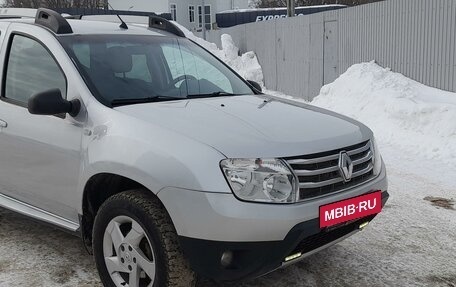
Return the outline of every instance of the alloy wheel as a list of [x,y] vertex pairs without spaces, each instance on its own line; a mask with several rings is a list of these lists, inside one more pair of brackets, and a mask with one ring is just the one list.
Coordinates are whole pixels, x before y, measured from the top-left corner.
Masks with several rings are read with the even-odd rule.
[[156,271],[155,258],[152,244],[144,230],[138,222],[127,216],[117,216],[110,221],[105,231],[103,241],[103,251],[106,267],[114,284],[119,287],[152,287],[154,284]]

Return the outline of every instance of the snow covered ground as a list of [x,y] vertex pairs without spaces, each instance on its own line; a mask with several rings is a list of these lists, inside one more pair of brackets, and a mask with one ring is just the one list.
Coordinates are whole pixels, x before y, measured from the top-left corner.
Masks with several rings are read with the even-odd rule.
[[[391,198],[383,211],[366,230],[333,247],[312,256],[297,264],[252,281],[241,284],[226,284],[221,286],[237,286],[248,287],[271,286],[283,287],[294,286],[433,286],[456,287],[456,207],[454,201],[456,197],[456,94],[442,91],[424,86],[401,75],[380,67],[374,63],[362,63],[352,67],[333,83],[322,88],[320,95],[311,103],[358,119],[373,129],[377,137],[389,174]],[[86,255],[78,239],[58,230],[35,223],[19,215],[0,209],[0,286],[99,286],[94,263],[90,256]],[[224,36],[221,51],[215,45],[196,39],[203,45],[240,72],[245,78],[262,82],[262,73],[254,52],[238,56],[238,51],[229,36]],[[214,283],[204,282],[199,287],[211,287]],[[277,96],[288,97],[276,92],[269,92]]]
[[[384,158],[388,165],[391,198],[383,212],[363,231],[339,244],[312,256],[297,264],[252,281],[241,284],[226,284],[220,286],[229,287],[254,287],[273,286],[277,287],[304,286],[431,286],[452,287],[456,286],[456,211],[437,207],[423,199],[428,196],[435,196],[447,198],[454,197],[456,192],[455,169],[444,169],[442,163],[433,160],[423,159],[387,144],[381,146]],[[99,286],[95,266],[90,256],[86,254],[78,238],[69,235],[64,232],[36,223],[16,214],[0,210],[0,286]],[[218,286],[205,281],[199,287]],[[426,166],[421,170],[416,167]]]

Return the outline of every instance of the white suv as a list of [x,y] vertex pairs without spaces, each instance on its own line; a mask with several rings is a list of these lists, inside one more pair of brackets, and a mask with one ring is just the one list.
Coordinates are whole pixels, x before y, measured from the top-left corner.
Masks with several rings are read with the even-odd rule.
[[371,131],[359,122],[322,109],[261,94],[259,84],[246,81],[211,54],[185,37],[181,30],[166,20],[152,16],[148,27],[65,18],[51,10],[39,9],[35,18],[18,17],[0,20],[0,60],[3,64],[0,109],[0,205],[80,235],[89,252],[93,252],[102,282],[107,286],[193,286],[198,275],[218,281],[232,281],[255,277],[295,262],[335,243],[362,229],[378,214],[388,198],[386,172]]

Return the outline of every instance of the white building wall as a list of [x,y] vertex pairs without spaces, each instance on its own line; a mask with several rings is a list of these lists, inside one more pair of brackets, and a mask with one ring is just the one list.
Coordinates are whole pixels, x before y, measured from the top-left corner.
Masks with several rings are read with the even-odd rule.
[[[198,14],[198,7],[200,7],[202,3],[202,0],[168,0],[172,3],[177,5],[177,20],[178,22],[192,31],[197,31],[201,30]],[[234,9],[244,9],[248,7],[249,0],[204,0],[206,6],[210,6],[211,12],[211,26],[213,27],[216,21],[216,14],[222,11]],[[190,21],[189,10],[189,6],[193,6],[195,10],[195,20],[192,24]]]
[[[189,5],[195,1],[189,0],[169,0],[169,5],[174,4],[178,5],[177,6],[177,17],[176,21],[185,27],[190,30],[193,28],[194,23],[190,23],[189,18]],[[197,20],[197,15],[196,6],[195,8],[195,24]]]
[[[202,0],[169,0],[170,5],[173,4],[177,4],[177,22],[184,26],[188,29],[194,32],[201,30],[199,17],[198,10],[202,3]],[[204,0],[206,6],[210,6],[211,12],[211,19],[210,23],[212,24],[216,22],[215,14],[220,10],[217,10],[217,0]],[[194,22],[190,22],[190,14],[189,10],[190,6],[194,7]],[[227,1],[231,0],[224,0]]]
[[[162,13],[169,12],[169,4],[168,6],[169,0],[109,0],[109,4],[116,10],[125,10],[138,11],[151,12]],[[176,2],[183,1],[181,0],[176,0]]]
[[239,9],[244,9],[248,8],[249,1],[247,0],[215,0],[214,2],[218,3],[217,4],[217,8],[218,8],[217,12],[220,12],[228,10]]
[[[177,8],[177,21],[182,25],[191,31],[196,32],[201,30],[198,14],[198,7],[202,5],[202,0],[109,0],[109,2],[115,10],[123,10],[140,11],[161,13],[166,12],[171,12],[170,10],[171,4],[175,4]],[[243,9],[248,8],[249,0],[204,0],[206,6],[211,6],[211,20],[210,22],[212,28],[216,21],[216,14],[219,12],[234,9]],[[194,22],[190,22],[189,6],[193,6],[195,11]]]

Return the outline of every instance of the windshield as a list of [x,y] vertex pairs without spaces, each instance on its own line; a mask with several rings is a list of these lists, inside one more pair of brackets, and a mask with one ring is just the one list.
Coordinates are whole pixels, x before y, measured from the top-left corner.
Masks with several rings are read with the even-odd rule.
[[130,104],[151,101],[160,101],[177,99],[231,95],[238,95],[253,94],[252,89],[240,78],[211,54],[187,39],[180,39],[157,36],[117,35],[78,35],[62,37],[60,40],[70,56],[75,62],[89,87],[97,98],[105,105],[112,106],[119,104]]

